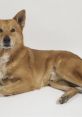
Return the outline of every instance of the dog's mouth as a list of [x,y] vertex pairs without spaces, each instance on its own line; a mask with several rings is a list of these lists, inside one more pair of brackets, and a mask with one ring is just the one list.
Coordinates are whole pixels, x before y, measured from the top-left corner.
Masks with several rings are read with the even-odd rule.
[[1,49],[11,49],[13,47],[10,46],[6,46],[8,47],[4,46],[0,46]]
[[0,45],[0,49],[12,49],[13,47],[11,45],[7,46],[9,45]]
[[4,43],[3,46],[5,48],[10,48],[11,47],[10,43]]
[[13,48],[13,44],[12,46],[10,42],[10,44],[6,44],[2,43],[0,46],[1,49],[12,49]]

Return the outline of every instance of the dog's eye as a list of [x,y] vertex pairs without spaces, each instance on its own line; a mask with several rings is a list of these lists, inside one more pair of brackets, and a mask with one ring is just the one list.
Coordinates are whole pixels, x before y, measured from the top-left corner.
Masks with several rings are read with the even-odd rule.
[[4,32],[2,31],[4,30],[0,28],[0,33]]
[[13,28],[12,27],[11,32],[15,32],[15,28]]

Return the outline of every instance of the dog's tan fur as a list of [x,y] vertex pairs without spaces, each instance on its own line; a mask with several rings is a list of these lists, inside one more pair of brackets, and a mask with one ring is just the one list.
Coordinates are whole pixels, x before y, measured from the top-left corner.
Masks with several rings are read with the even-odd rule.
[[[65,91],[65,94],[59,99],[59,103],[64,103],[69,99],[76,94],[80,92],[80,90],[76,87],[78,87],[82,88],[82,59],[76,55],[70,52],[64,51],[49,51],[35,50],[24,46],[23,41],[23,37],[22,32],[25,22],[25,10],[21,10],[13,19],[7,20],[0,20],[0,29],[3,29],[3,33],[1,30],[0,35],[0,60],[1,58],[3,59],[6,54],[9,56],[8,61],[4,62],[5,63],[0,63],[0,71],[2,70],[3,72],[1,73],[5,74],[4,77],[0,77],[1,82],[0,91],[1,94],[7,96],[5,95],[10,95],[17,94],[34,90],[45,86],[49,86]],[[3,39],[5,35],[8,35],[11,39],[11,48],[4,48],[3,45]],[[15,28],[15,32],[12,31],[12,28]],[[2,69],[3,64],[5,65],[3,71]],[[5,71],[6,69],[6,73]]]

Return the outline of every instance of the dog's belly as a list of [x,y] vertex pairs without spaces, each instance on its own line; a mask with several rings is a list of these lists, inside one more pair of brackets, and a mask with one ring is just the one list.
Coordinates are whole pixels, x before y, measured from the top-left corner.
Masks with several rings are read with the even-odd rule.
[[55,71],[52,71],[50,74],[50,80],[55,81],[59,80],[58,79],[58,77]]

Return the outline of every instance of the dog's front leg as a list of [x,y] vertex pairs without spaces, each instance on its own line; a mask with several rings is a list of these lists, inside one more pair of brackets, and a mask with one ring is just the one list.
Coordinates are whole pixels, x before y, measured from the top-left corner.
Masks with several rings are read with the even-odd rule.
[[32,90],[28,85],[26,82],[22,81],[17,81],[13,83],[12,82],[7,84],[8,85],[4,85],[0,87],[0,94],[4,96],[8,96],[22,93]]

